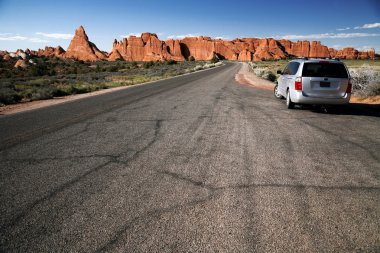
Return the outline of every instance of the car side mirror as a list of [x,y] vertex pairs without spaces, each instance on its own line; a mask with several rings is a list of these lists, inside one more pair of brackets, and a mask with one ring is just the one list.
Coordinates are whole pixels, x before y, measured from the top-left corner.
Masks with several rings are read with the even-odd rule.
[[281,74],[283,74],[281,70],[277,70],[277,74],[283,75]]

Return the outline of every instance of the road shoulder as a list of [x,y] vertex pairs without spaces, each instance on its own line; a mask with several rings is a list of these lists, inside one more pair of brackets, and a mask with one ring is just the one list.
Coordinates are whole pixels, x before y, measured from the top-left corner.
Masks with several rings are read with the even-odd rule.
[[244,62],[241,68],[237,74],[235,75],[235,79],[238,83],[247,85],[258,88],[264,89],[273,90],[273,89],[275,85],[274,83],[264,79],[258,77],[252,72],[250,70],[248,63]]

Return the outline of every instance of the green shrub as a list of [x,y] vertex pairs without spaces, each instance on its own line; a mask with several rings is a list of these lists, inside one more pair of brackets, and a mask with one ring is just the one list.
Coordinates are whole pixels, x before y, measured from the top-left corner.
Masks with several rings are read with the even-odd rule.
[[177,61],[170,59],[166,61],[167,66],[168,65],[172,65],[177,64]]
[[276,75],[275,75],[270,71],[269,71],[266,76],[266,79],[272,82],[275,82],[277,79]]
[[114,65],[115,66],[110,66],[108,69],[109,72],[117,72],[119,70],[118,66]]
[[152,61],[148,61],[150,62],[144,62],[143,66],[146,70],[147,69],[151,67],[154,66],[154,62]]
[[4,105],[11,104],[12,104],[20,102],[22,98],[22,96],[17,93],[17,92],[12,89],[8,88],[2,88],[4,89],[0,89],[0,104],[6,104]]
[[134,60],[131,64],[132,69],[133,68],[137,68],[138,66],[137,62],[135,61]]
[[215,63],[219,62],[219,59],[214,55],[210,61],[211,63]]
[[30,70],[30,74],[33,76],[40,76],[49,75],[49,73],[50,73],[48,68],[46,64],[44,63],[40,63],[42,64],[38,64],[31,66]]

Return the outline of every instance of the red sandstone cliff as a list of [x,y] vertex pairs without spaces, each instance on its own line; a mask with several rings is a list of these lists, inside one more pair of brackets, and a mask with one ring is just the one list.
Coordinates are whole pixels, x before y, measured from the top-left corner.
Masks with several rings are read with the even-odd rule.
[[[346,48],[338,50],[322,45],[319,41],[300,41],[294,42],[287,40],[275,40],[271,38],[264,39],[252,38],[243,38],[230,41],[226,41],[219,39],[215,40],[204,36],[186,38],[179,40],[170,40],[162,41],[153,33],[143,33],[140,37],[131,36],[120,41],[114,40],[112,51],[108,55],[98,49],[94,43],[90,42],[83,27],[81,25],[76,31],[74,36],[66,52],[60,47],[55,48],[49,47],[35,51],[26,50],[27,54],[51,57],[73,58],[78,60],[91,61],[106,59],[113,61],[120,59],[128,61],[161,61],[170,59],[180,61],[187,60],[191,55],[196,60],[209,60],[215,56],[221,59],[245,61],[276,59],[283,59],[291,57],[317,57],[326,58],[328,57],[346,59],[375,59],[375,52],[373,49],[361,52],[353,48]],[[10,58],[9,54],[5,52],[1,52],[0,57],[6,59]]]
[[65,54],[64,55],[65,58],[73,58],[78,60],[93,61],[101,60],[106,58],[105,54],[98,49],[94,43],[90,42],[87,36],[83,27],[84,26],[80,26],[76,31],[74,36]]

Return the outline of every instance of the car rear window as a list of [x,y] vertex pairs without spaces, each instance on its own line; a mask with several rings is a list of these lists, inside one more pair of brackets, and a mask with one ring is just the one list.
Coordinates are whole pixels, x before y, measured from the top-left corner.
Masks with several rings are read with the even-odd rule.
[[303,69],[302,76],[309,77],[323,77],[342,78],[348,78],[348,74],[346,69],[344,65],[340,63],[304,63]]

